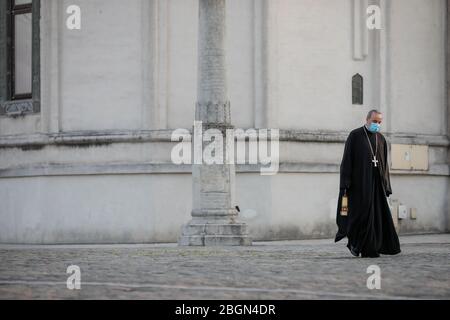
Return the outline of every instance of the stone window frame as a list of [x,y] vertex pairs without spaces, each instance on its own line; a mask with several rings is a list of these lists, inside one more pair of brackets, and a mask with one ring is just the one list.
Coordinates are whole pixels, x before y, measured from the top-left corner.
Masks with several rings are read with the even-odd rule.
[[10,32],[11,30],[11,5],[13,0],[1,1],[0,2],[0,57],[7,57],[0,60],[0,117],[5,116],[14,116],[40,113],[40,32],[40,9],[41,5],[40,0],[30,0],[32,3],[32,95],[31,99],[13,99],[11,89],[11,49],[12,41]]

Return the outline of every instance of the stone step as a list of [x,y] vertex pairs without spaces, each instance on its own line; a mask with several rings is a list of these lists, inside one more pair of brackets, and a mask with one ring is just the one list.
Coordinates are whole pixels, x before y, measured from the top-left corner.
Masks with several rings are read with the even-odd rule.
[[217,235],[234,236],[247,235],[247,224],[236,223],[234,224],[189,224],[183,227],[183,236],[206,235]]
[[240,236],[228,235],[193,235],[189,236],[181,236],[179,240],[179,245],[182,246],[252,246],[252,240],[250,236],[244,235]]

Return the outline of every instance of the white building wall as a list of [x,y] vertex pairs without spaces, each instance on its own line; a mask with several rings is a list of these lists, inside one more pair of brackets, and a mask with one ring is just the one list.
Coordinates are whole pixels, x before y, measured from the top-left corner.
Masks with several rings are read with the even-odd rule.
[[[374,96],[377,92],[372,80],[375,70],[374,62],[375,56],[373,51],[363,60],[353,60],[353,44],[354,40],[352,20],[353,16],[352,1],[330,1],[326,0],[312,1],[277,1],[277,37],[273,44],[278,53],[273,63],[277,65],[278,81],[278,111],[279,125],[283,128],[306,130],[344,130],[359,125],[362,118],[367,111],[375,107]],[[355,73],[360,73],[364,78],[365,89],[364,94],[364,106],[352,106],[351,81]],[[369,42],[371,48],[376,45],[374,36],[371,31]]]
[[[179,231],[179,223],[189,218],[191,205],[191,185],[189,175],[155,175],[109,175],[38,177],[24,179],[0,179],[0,187],[2,191],[0,237],[0,243],[126,243],[175,241]],[[172,190],[178,201],[166,201]],[[16,201],[20,194],[26,195],[27,201]]]
[[[142,1],[138,0],[109,0],[106,6],[104,1],[78,0],[77,4],[82,8],[82,25],[81,30],[73,31],[66,28],[61,28],[60,65],[60,95],[61,131],[68,131],[124,129],[141,129],[140,112],[143,107],[142,100],[142,78],[141,65],[142,61],[141,28],[141,21],[140,16]],[[70,0],[61,2],[60,7],[63,9],[75,3]]]
[[446,116],[447,112],[446,99],[446,82],[445,77],[446,61],[445,56],[446,38],[446,1],[434,0],[429,1],[411,0],[391,1],[390,42],[390,59],[389,63],[390,71],[390,114],[393,131],[414,134],[445,135],[447,131]]
[[[196,98],[197,44],[197,0],[191,0],[80,0],[75,2],[82,7],[82,31],[70,31],[64,28],[65,7],[74,1],[42,0],[42,48],[41,58],[42,114],[16,118],[0,117],[0,243],[70,243],[155,242],[176,241],[180,226],[189,220],[192,203],[190,167],[170,164],[170,129],[192,127]],[[401,221],[401,232],[443,232],[449,227],[448,196],[449,192],[448,131],[445,85],[445,0],[384,1],[386,13],[385,29],[378,33],[368,33],[367,56],[360,60],[354,58],[354,4],[365,1],[297,0],[228,0],[228,78],[233,122],[236,127],[272,127],[282,129],[280,175],[263,177],[251,167],[238,166],[236,199],[255,239],[292,239],[334,236],[338,188],[338,173],[345,139],[349,131],[362,124],[366,112],[379,104],[386,117],[383,129],[389,142],[426,144],[430,146],[430,170],[426,172],[392,172],[393,198],[418,210],[418,219]],[[351,76],[358,72],[365,77],[365,105],[351,106]],[[413,14],[420,23],[411,23]]]

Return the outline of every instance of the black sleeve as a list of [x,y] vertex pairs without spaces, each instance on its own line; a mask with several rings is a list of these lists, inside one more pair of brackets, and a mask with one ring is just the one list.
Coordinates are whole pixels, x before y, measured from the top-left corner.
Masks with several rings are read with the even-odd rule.
[[392,190],[390,180],[390,176],[388,158],[388,145],[385,139],[384,140],[384,157],[385,171],[384,169],[385,174],[384,181],[385,179],[386,192],[386,196],[388,197],[392,194]]
[[342,190],[347,189],[347,190],[351,188],[352,181],[351,180],[352,175],[353,157],[353,139],[354,139],[352,134],[350,134],[346,140],[344,152],[340,168],[340,189]]

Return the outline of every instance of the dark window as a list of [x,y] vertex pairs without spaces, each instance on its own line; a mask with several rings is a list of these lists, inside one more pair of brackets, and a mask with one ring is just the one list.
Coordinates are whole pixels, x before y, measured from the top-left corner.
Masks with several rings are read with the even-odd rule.
[[40,0],[0,0],[0,60],[0,115],[12,115],[30,113],[35,113],[40,111],[40,41],[39,23],[40,13]]
[[11,0],[11,17],[10,21],[11,29],[10,63],[11,83],[11,100],[32,99],[32,3],[25,0]]
[[353,76],[352,81],[352,103],[358,105],[363,105],[363,88],[364,90],[363,81],[363,77],[359,74],[357,74]]

